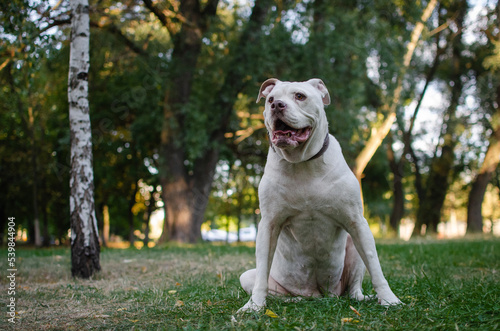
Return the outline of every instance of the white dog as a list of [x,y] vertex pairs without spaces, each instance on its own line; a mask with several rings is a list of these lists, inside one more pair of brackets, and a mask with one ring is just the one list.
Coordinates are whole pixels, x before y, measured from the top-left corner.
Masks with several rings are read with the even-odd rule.
[[395,305],[401,303],[391,290],[382,272],[372,234],[363,213],[359,184],[344,159],[338,141],[328,133],[328,125],[324,107],[330,103],[329,93],[321,79],[312,79],[306,82],[282,82],[274,78],[266,80],[261,86],[257,101],[262,97],[266,98],[264,117],[271,145],[263,177],[259,187],[260,207],[262,218],[259,224],[256,242],[256,269],[246,271],[240,276],[241,285],[252,297],[239,311],[257,311],[264,307],[267,294],[301,296],[339,295],[347,294],[358,301],[366,299],[362,292],[362,283],[366,264],[380,304]]

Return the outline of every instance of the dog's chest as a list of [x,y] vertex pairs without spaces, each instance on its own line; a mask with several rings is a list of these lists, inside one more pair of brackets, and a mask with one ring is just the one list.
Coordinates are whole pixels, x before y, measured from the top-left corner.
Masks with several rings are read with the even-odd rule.
[[312,220],[323,215],[330,213],[335,203],[335,197],[332,193],[332,185],[324,178],[311,177],[306,179],[298,178],[293,178],[290,180],[283,180],[281,184],[280,197],[286,204],[288,206],[297,213],[303,216],[304,220],[310,219]]

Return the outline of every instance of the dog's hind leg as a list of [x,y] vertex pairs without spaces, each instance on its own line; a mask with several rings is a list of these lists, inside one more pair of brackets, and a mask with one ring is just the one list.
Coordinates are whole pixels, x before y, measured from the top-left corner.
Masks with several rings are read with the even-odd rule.
[[243,289],[244,289],[247,294],[251,294],[255,283],[256,269],[250,269],[243,273],[240,277],[240,282]]
[[[242,287],[246,293],[251,294],[254,286],[255,285],[256,269],[250,269],[243,273],[240,277],[240,282]],[[283,287],[279,284],[270,276],[268,280],[268,292],[273,295],[289,295],[290,293]]]
[[363,262],[361,257],[355,247],[352,238],[348,234],[346,244],[346,253],[344,263],[344,267],[341,280],[341,292],[348,295],[349,297],[360,301],[370,299],[373,297],[363,295],[362,290],[362,284],[366,268]]

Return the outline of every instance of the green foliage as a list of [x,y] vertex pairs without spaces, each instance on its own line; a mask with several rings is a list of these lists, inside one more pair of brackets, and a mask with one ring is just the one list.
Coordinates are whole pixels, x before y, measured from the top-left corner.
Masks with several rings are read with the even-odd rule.
[[[66,98],[67,71],[60,76],[53,75],[53,70],[57,71],[58,64],[51,61],[60,54],[57,42],[53,36],[38,34],[43,19],[34,20],[42,11],[47,10],[48,2],[41,2],[37,5],[22,1],[13,1],[2,5],[10,8],[2,8],[1,22],[0,61],[2,68],[0,72],[0,116],[3,124],[0,130],[2,145],[0,151],[2,158],[0,184],[6,188],[0,195],[1,217],[16,216],[18,226],[29,229],[28,235],[32,235],[35,198],[41,210],[38,214],[40,221],[50,227],[50,234],[56,238],[62,238],[66,235],[69,224],[67,205],[64,201],[68,195],[66,150],[62,145],[67,135],[67,125],[60,125],[68,119],[58,111]],[[60,81],[64,82],[62,93],[58,88]],[[2,13],[14,13],[7,17]]]
[[[189,172],[205,151],[213,148],[219,151],[220,164],[229,164],[229,169],[216,175],[206,219],[224,217],[252,222],[257,208],[257,185],[262,174],[268,147],[267,134],[259,117],[264,107],[254,102],[260,83],[271,76],[286,80],[305,80],[315,76],[323,79],[330,91],[332,102],[326,109],[331,131],[340,142],[347,161],[351,165],[383,115],[382,105],[390,103],[402,63],[403,55],[413,27],[419,20],[426,2],[390,1],[336,1],[284,1],[271,4],[260,26],[247,27],[253,4],[220,2],[216,16],[211,20],[195,67],[189,100],[179,108],[184,120],[174,141],[186,150],[184,163]],[[66,96],[69,28],[64,24],[69,18],[64,2],[57,8],[51,8],[48,1],[31,2],[16,0],[2,3],[0,13],[0,153],[0,184],[5,188],[0,195],[0,217],[15,214],[23,228],[33,231],[34,199],[38,202],[40,218],[47,223],[51,237],[64,238],[68,227],[68,199],[69,143]],[[173,44],[168,31],[143,3],[137,0],[122,3],[106,0],[92,3],[91,22],[90,108],[93,138],[96,204],[99,218],[102,206],[109,205],[112,231],[123,236],[128,234],[128,221],[135,198],[133,192],[139,180],[152,184],[158,182],[161,131],[164,124],[165,92],[176,68],[172,62]],[[461,156],[455,169],[457,175],[476,169],[478,156],[485,148],[485,139],[474,139],[475,123],[482,125],[481,137],[487,136],[496,101],[492,91],[498,84],[498,72],[494,70],[498,55],[497,43],[479,40],[463,48],[464,78],[471,82],[469,95],[477,99],[478,105],[461,126]],[[441,1],[441,12],[434,14],[425,27],[422,39],[404,81],[403,103],[398,109],[399,117],[417,96],[437,43],[451,42],[454,25],[435,34],[430,31],[453,18],[455,2]],[[389,174],[385,157],[382,151],[377,153],[366,170],[364,181],[365,201],[369,218],[383,223],[390,210]],[[450,52],[445,52],[437,74],[439,82],[435,87],[446,94],[452,65]],[[221,141],[212,138],[225,119],[227,103],[232,112],[224,132],[227,139]],[[420,168],[428,169],[431,149],[417,149]],[[487,28],[497,25],[494,11],[489,8],[485,16]],[[413,178],[405,180],[406,189],[410,194],[414,191]],[[235,91],[222,90],[226,83],[234,81]],[[135,228],[140,226],[142,215],[134,213]],[[416,133],[414,139],[428,139],[424,131]],[[35,199],[29,194],[36,185],[39,191]],[[158,7],[165,9],[170,3],[157,2]],[[229,188],[235,193],[227,197]]]
[[236,231],[239,223],[241,228],[256,223],[259,212],[259,204],[257,194],[257,189],[262,173],[262,169],[249,163],[244,166],[241,160],[237,160],[232,164],[225,162],[220,162],[217,169],[212,192],[206,214],[207,220],[212,228],[228,228],[232,231]]

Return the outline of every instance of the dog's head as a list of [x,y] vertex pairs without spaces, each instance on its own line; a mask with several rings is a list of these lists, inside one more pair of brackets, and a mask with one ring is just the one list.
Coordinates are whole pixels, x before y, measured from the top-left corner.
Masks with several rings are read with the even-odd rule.
[[264,114],[265,124],[268,131],[271,143],[278,154],[289,162],[295,163],[307,160],[316,154],[322,148],[325,137],[328,132],[328,126],[324,106],[330,103],[329,92],[321,79],[311,79],[305,82],[282,82],[274,78],[265,81],[260,88],[257,103],[262,98],[266,99]]

